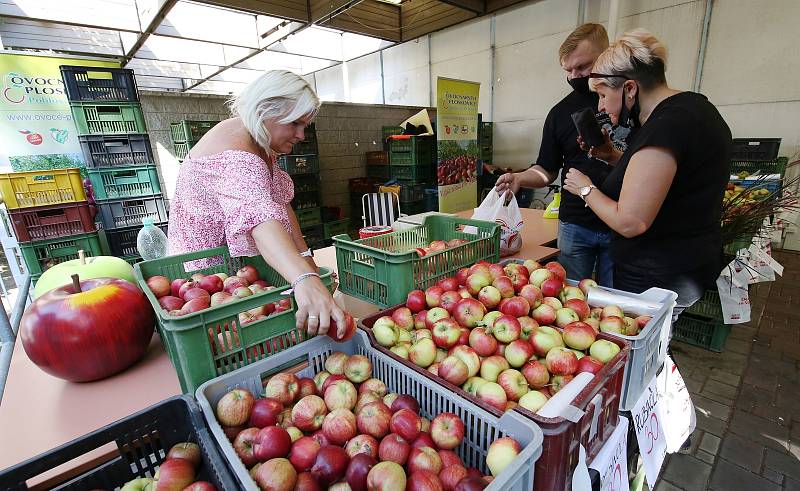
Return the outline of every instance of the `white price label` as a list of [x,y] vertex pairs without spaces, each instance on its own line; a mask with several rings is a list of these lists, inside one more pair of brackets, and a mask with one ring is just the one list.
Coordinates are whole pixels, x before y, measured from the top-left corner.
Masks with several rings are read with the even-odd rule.
[[629,491],[628,473],[627,464],[627,437],[629,422],[625,417],[620,416],[618,425],[615,429],[611,436],[601,449],[589,467],[598,471],[600,475],[601,491]]

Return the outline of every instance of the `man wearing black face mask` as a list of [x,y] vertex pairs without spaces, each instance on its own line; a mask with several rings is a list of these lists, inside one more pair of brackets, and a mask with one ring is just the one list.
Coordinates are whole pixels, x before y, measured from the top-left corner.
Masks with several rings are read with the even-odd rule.
[[[544,124],[541,146],[535,165],[522,172],[503,175],[498,181],[497,188],[500,193],[510,190],[515,193],[522,187],[539,188],[549,185],[556,179],[561,170],[562,179],[572,167],[592,177],[592,182],[602,182],[610,169],[604,162],[587,155],[577,142],[578,134],[570,114],[588,107],[594,110],[598,107],[598,95],[589,89],[589,77],[596,58],[609,46],[607,33],[602,25],[589,23],[576,28],[562,44],[559,50],[559,59],[562,67],[567,74],[567,81],[573,90],[550,110]],[[607,226],[587,207],[582,199],[569,193],[562,193],[559,214],[559,227],[558,246],[560,250],[559,261],[566,269],[568,278],[575,279],[590,278],[596,270],[598,283],[605,286],[613,286],[613,267],[608,250],[611,234]]]

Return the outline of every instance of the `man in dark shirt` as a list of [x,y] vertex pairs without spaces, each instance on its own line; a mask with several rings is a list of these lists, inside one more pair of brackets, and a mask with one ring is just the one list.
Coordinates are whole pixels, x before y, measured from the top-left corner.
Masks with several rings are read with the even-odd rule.
[[[498,179],[497,188],[501,193],[509,189],[516,194],[520,187],[539,188],[552,184],[561,170],[562,181],[568,170],[573,167],[590,176],[593,182],[602,182],[610,169],[603,161],[590,157],[577,144],[578,133],[571,118],[571,113],[588,107],[596,111],[598,104],[598,95],[588,89],[588,77],[597,58],[609,45],[607,34],[603,26],[599,24],[587,23],[575,29],[562,44],[559,50],[559,59],[562,67],[567,73],[567,80],[573,90],[550,110],[544,124],[542,140],[536,164],[522,172],[505,174]],[[569,279],[591,278],[596,269],[598,283],[605,286],[613,286],[613,268],[608,248],[611,236],[609,229],[585,204],[581,198],[568,193],[562,193],[559,211],[559,225],[558,246],[560,250],[559,260],[566,270]]]

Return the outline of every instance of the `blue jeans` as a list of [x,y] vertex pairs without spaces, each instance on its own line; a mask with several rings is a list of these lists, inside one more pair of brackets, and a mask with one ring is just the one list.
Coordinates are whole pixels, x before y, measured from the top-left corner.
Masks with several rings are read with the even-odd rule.
[[617,289],[633,293],[640,293],[652,287],[657,287],[673,291],[678,295],[672,317],[673,325],[681,313],[700,299],[707,288],[711,286],[709,282],[709,268],[703,268],[693,271],[679,273],[661,274],[643,271],[621,265],[615,268],[615,280]]
[[613,287],[613,264],[609,251],[611,235],[610,231],[596,231],[576,224],[560,221],[558,234],[559,262],[564,266],[568,278],[576,280],[593,277],[593,272],[597,271],[596,280],[601,286]]

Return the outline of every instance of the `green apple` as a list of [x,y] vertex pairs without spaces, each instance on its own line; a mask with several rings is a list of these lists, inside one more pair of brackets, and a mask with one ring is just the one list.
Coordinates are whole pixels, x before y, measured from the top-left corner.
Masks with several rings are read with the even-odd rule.
[[156,480],[149,478],[139,478],[128,482],[121,488],[121,491],[153,491],[156,486]]
[[134,276],[133,267],[121,258],[110,256],[99,256],[97,257],[86,257],[81,265],[81,259],[76,259],[57,264],[44,272],[36,284],[34,291],[34,299],[53,289],[72,282],[71,275],[78,274],[81,280],[108,277],[126,280],[136,284],[136,280]]

